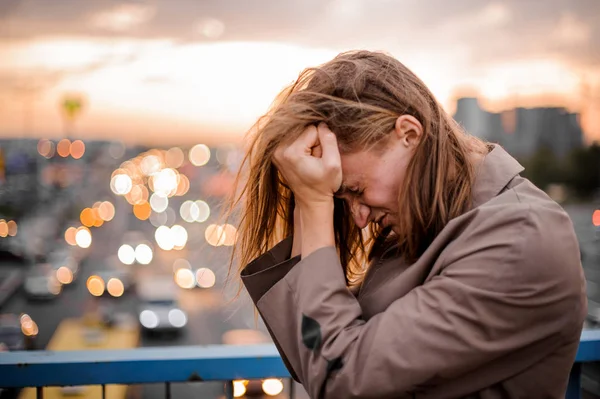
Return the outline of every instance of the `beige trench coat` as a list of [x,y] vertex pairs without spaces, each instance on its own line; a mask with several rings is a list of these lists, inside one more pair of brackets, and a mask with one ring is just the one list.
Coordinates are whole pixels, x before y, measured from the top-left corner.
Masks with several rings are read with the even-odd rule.
[[339,259],[333,247],[321,248],[302,260],[298,257],[290,259],[291,237],[285,240],[242,270],[242,278],[292,376],[304,385],[311,398],[563,398],[570,370],[574,360],[587,308],[585,285],[578,244],[571,221],[563,209],[526,179],[518,175],[524,168],[498,145],[485,158],[479,169],[473,192],[473,209],[448,224],[416,263],[408,265],[393,251],[384,252],[370,267],[357,294],[347,289]]

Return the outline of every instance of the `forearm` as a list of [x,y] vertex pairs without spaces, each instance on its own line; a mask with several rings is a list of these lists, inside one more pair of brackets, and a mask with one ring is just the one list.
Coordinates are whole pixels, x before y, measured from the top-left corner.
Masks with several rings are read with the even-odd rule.
[[335,246],[335,241],[333,221],[333,215],[334,205],[333,198],[330,202],[326,202],[315,204],[304,204],[300,205],[300,210],[302,227],[301,232],[301,253],[303,259],[318,249],[330,246]]

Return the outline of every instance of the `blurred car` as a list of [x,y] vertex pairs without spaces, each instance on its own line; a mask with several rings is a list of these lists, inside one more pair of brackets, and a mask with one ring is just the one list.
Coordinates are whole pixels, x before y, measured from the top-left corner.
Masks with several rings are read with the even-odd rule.
[[21,315],[20,317],[15,314],[0,314],[0,344],[4,350],[11,351],[16,351],[34,349],[35,345],[34,340],[38,333],[38,325],[33,321],[29,315],[25,314]]
[[31,299],[47,300],[52,299],[59,295],[62,290],[62,285],[58,280],[55,273],[50,264],[36,264],[26,276],[23,286],[26,296]]
[[180,333],[187,324],[187,315],[180,307],[177,299],[175,285],[172,280],[163,278],[153,279],[140,280],[137,285],[137,293],[140,301],[139,310],[139,321],[143,332],[147,334],[174,333]]

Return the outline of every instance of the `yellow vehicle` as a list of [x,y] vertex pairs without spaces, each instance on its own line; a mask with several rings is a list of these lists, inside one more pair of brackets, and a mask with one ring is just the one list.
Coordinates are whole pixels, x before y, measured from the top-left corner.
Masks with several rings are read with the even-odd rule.
[[[127,349],[137,347],[139,343],[139,329],[136,320],[121,319],[117,318],[109,327],[104,324],[98,314],[94,312],[81,319],[66,319],[60,323],[46,349],[54,351],[73,350],[90,350]],[[92,386],[68,387],[44,387],[44,399],[72,398],[101,399],[102,395],[101,386]],[[128,386],[122,385],[106,385],[106,397],[113,399],[125,399],[127,392]],[[27,388],[22,390],[19,399],[32,399],[36,398],[35,388]]]

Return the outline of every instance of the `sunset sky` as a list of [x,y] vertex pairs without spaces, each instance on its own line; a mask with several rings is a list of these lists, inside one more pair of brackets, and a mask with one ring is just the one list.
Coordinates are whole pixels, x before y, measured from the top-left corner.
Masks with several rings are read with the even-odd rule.
[[302,69],[328,60],[341,51],[362,48],[389,52],[414,70],[452,113],[456,95],[478,95],[489,110],[499,110],[516,105],[560,105],[581,113],[588,140],[600,139],[600,3],[596,0],[571,0],[519,1],[441,0],[129,0],[0,0],[0,137],[59,137],[65,132],[60,102],[69,93],[86,96],[86,105],[74,123],[78,136],[163,144],[237,140],[267,108],[278,91],[293,80]]

